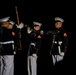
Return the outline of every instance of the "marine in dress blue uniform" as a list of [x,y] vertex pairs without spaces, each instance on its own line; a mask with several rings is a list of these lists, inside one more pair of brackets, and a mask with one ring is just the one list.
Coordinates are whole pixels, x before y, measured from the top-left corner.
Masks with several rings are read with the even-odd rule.
[[29,31],[28,30],[30,42],[28,52],[28,58],[27,62],[28,66],[27,65],[28,71],[28,75],[37,75],[37,65],[38,51],[40,50],[41,44],[41,42],[42,36],[40,32],[42,30],[40,29],[42,24],[38,22],[33,22],[34,26],[33,30]]
[[69,41],[68,40],[68,36],[65,30],[62,26],[64,21],[65,20],[59,17],[55,17],[55,30],[50,31],[46,32],[49,34],[53,34],[52,35],[53,40],[52,38],[52,44],[50,52],[51,56],[52,54],[53,65],[54,65],[58,62],[63,60],[64,59],[64,55],[65,55],[68,47]]
[[15,33],[12,29],[14,24],[14,22],[9,20],[10,17],[6,17],[1,19],[0,20],[0,27],[1,25],[0,32],[0,75],[14,75],[14,52],[13,54],[14,50],[14,43]]

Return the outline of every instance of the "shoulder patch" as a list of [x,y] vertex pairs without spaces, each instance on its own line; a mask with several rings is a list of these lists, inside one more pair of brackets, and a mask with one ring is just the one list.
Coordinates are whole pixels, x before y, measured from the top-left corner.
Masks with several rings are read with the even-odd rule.
[[65,33],[62,35],[65,37],[67,37],[67,34]]
[[41,39],[41,36],[39,35],[36,37],[39,39]]
[[12,36],[15,36],[15,32],[12,32]]

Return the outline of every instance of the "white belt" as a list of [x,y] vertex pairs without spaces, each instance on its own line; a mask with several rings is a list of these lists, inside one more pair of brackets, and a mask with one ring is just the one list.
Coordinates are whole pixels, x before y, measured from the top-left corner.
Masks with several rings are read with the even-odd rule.
[[0,44],[10,44],[10,43],[14,44],[14,41],[7,41],[5,42],[0,42]]
[[[61,45],[62,43],[62,41],[58,41],[58,44]],[[57,44],[57,41],[54,41],[55,44]]]

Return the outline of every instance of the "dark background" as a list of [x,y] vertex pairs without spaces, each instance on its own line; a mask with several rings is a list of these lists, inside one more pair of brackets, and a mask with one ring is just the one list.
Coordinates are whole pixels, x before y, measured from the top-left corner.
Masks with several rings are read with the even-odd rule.
[[45,31],[53,28],[54,26],[54,17],[58,16],[64,18],[65,22],[64,22],[63,26],[67,32],[69,41],[69,47],[68,49],[66,59],[65,57],[64,69],[66,69],[66,71],[69,70],[68,72],[72,72],[70,71],[74,70],[75,64],[75,52],[76,46],[75,48],[76,44],[75,45],[76,41],[76,35],[75,31],[76,33],[75,29],[76,31],[75,24],[75,15],[76,17],[75,10],[75,6],[74,2],[58,1],[50,1],[46,0],[44,1],[34,0],[36,1],[30,0],[2,0],[2,1],[0,0],[1,1],[0,4],[1,4],[0,7],[0,18],[6,17],[9,16],[11,17],[11,21],[12,20],[16,23],[17,23],[16,16],[15,6],[17,6],[18,9],[20,22],[22,22],[28,25],[32,26],[32,22],[34,21],[38,21],[44,24],[43,25],[42,27]]

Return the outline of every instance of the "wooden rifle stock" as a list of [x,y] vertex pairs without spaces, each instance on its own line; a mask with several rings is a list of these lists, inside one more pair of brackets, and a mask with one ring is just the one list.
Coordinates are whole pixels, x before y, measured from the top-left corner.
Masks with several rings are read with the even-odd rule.
[[15,6],[16,12],[17,22],[18,26],[20,23],[19,18],[18,9],[17,11],[17,6]]
[[[19,35],[19,45],[18,50],[22,50],[21,38],[21,30],[20,28]],[[16,12],[17,22],[18,26],[20,24],[18,11],[17,8],[17,6],[15,6]]]

